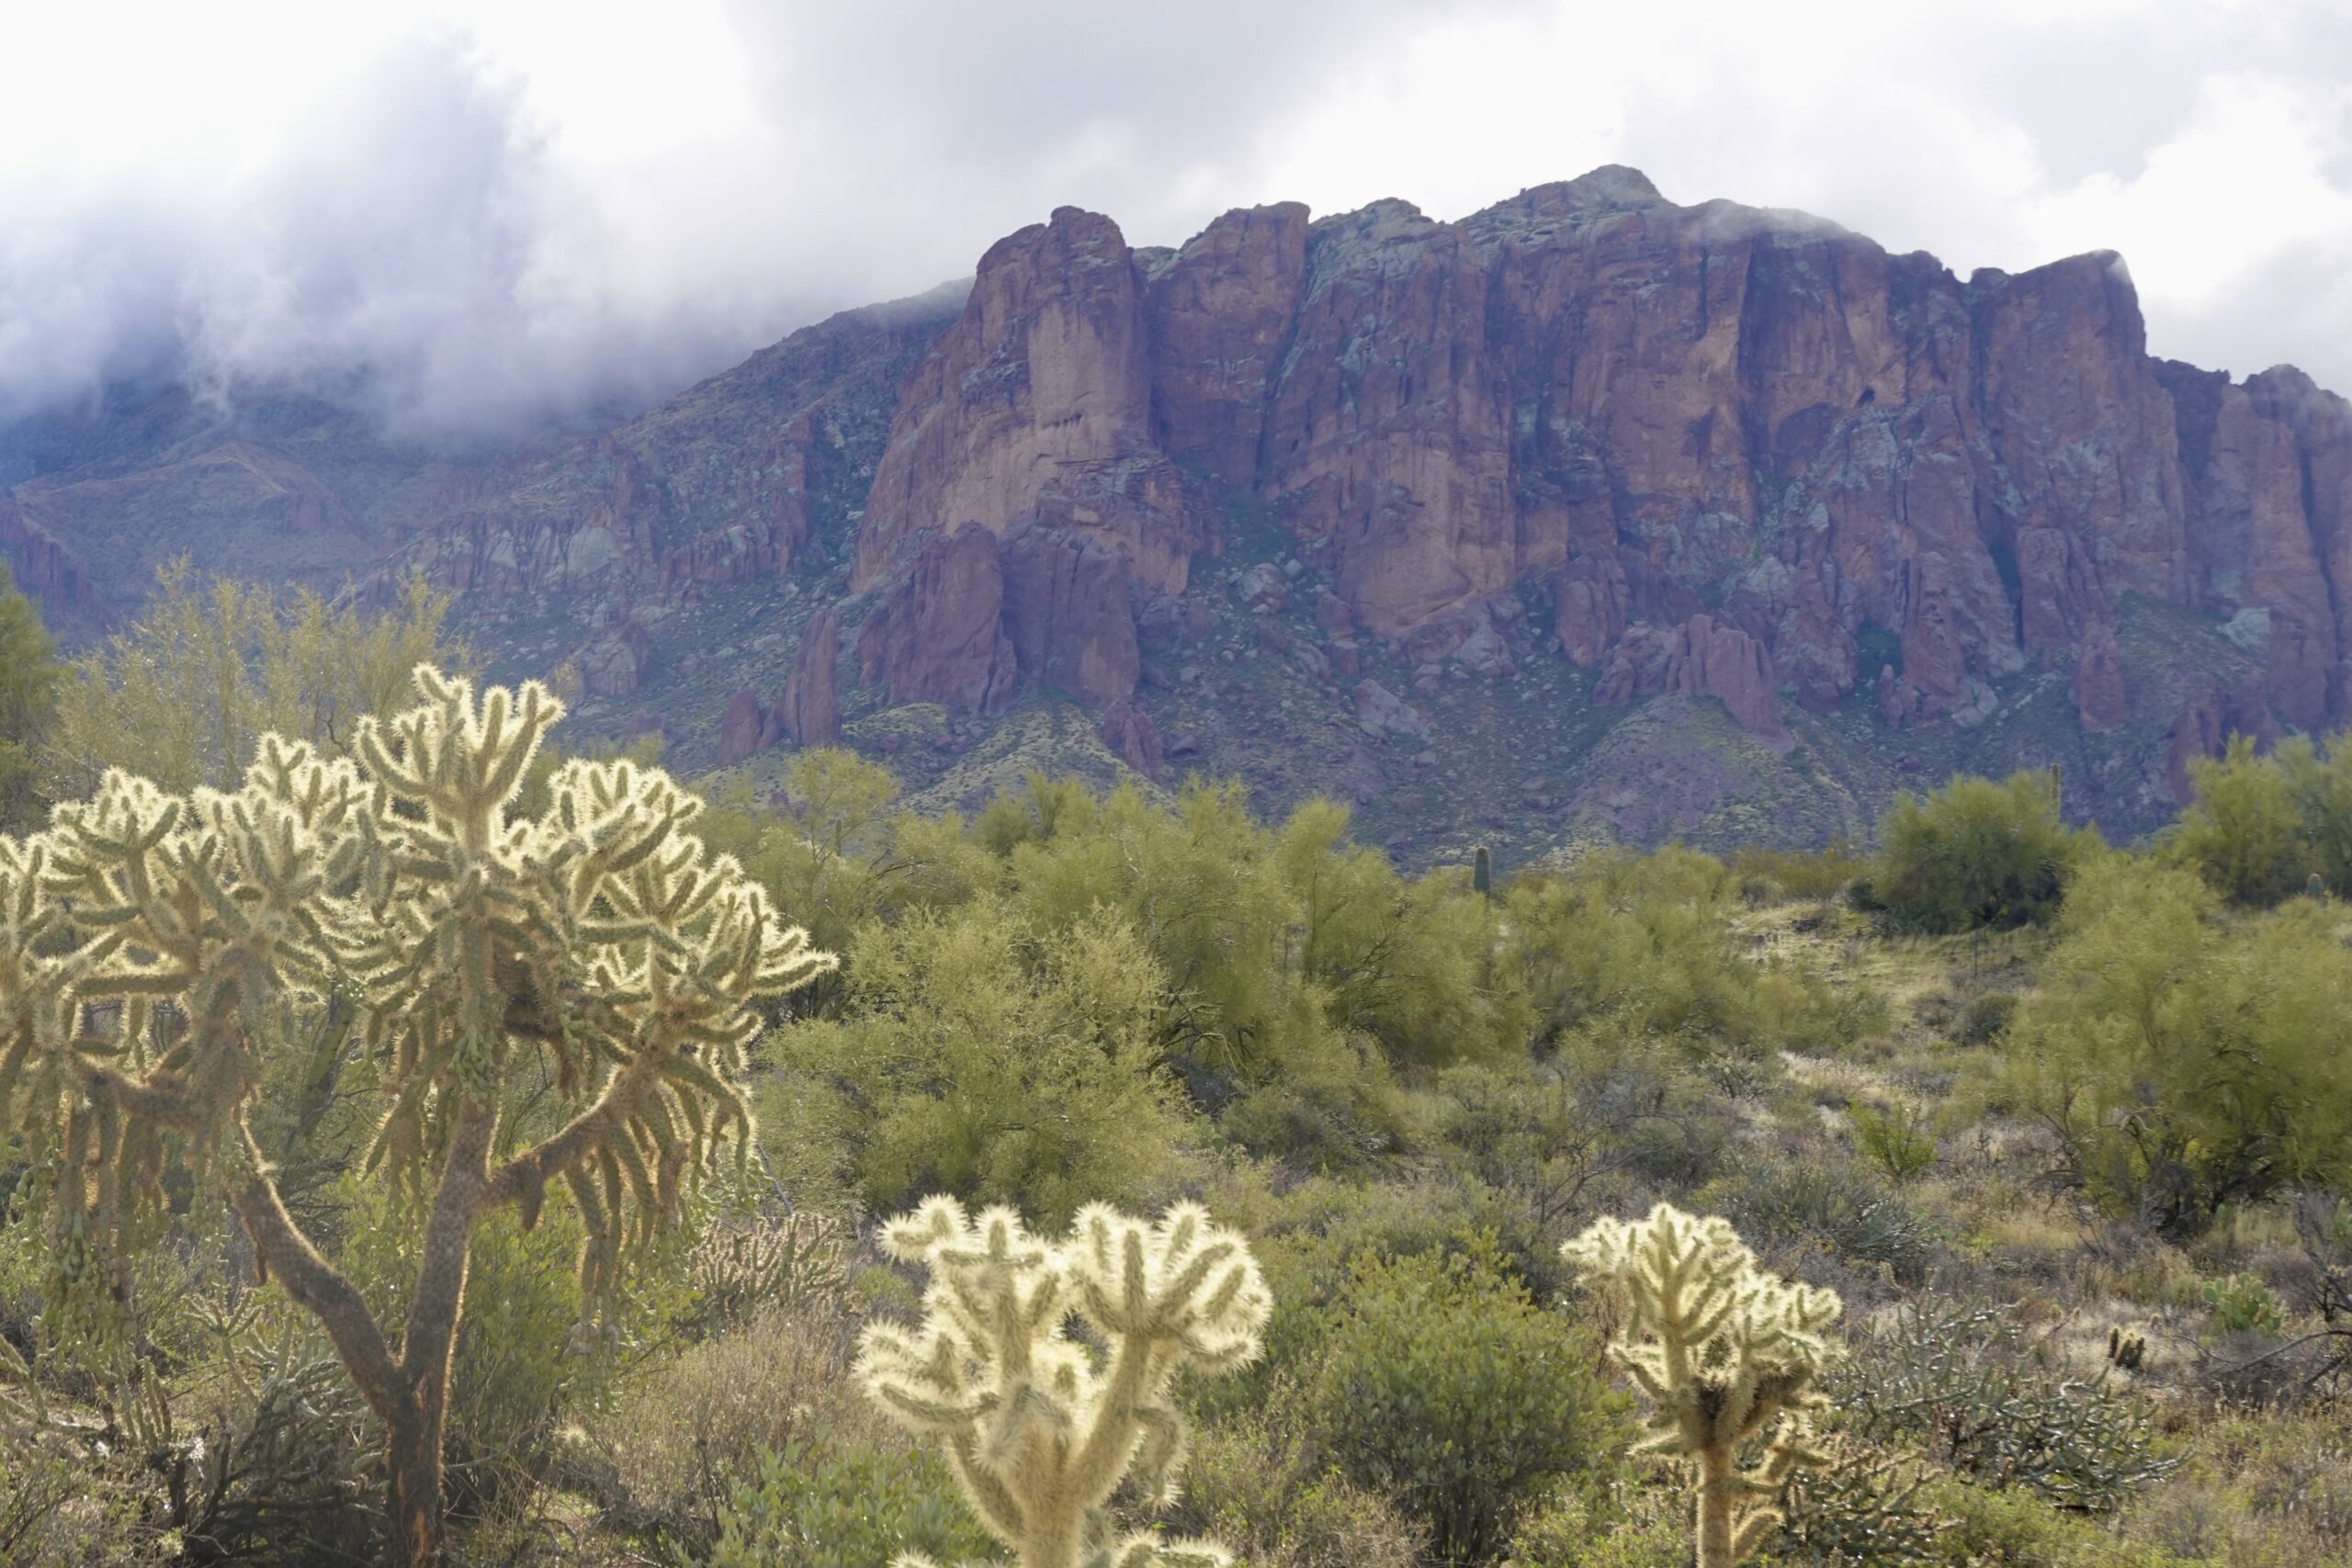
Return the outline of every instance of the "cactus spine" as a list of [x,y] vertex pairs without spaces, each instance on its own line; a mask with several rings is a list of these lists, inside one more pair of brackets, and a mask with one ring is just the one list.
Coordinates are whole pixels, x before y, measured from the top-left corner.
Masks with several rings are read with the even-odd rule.
[[[1228,1556],[1209,1542],[1164,1542],[1154,1535],[1114,1536],[1102,1506],[1130,1475],[1157,1506],[1173,1501],[1185,1443],[1182,1418],[1166,1397],[1172,1376],[1184,1366],[1219,1372],[1254,1359],[1271,1303],[1245,1243],[1193,1204],[1177,1204],[1152,1224],[1097,1204],[1081,1211],[1059,1247],[1032,1236],[1015,1211],[997,1206],[972,1217],[954,1199],[938,1196],[886,1226],[882,1244],[894,1257],[929,1266],[925,1324],[914,1333],[881,1324],[866,1329],[859,1370],[875,1399],[902,1425],[936,1438],[981,1523],[1030,1568],[1224,1568]],[[1106,1347],[1100,1359],[1066,1332],[1075,1314]]]
[[[1842,1309],[1837,1293],[1783,1280],[1758,1269],[1752,1253],[1724,1219],[1695,1218],[1661,1202],[1643,1222],[1600,1219],[1561,1250],[1588,1280],[1615,1281],[1631,1300],[1626,1338],[1610,1348],[1652,1404],[1645,1450],[1691,1461],[1695,1468],[1694,1517],[1698,1568],[1730,1568],[1760,1548],[1782,1517],[1773,1503],[1793,1471],[1826,1462],[1812,1440],[1809,1412],[1824,1402],[1813,1383],[1834,1352],[1823,1335]],[[1761,1461],[1743,1472],[1736,1459],[1740,1445],[1770,1429],[1773,1434]]]

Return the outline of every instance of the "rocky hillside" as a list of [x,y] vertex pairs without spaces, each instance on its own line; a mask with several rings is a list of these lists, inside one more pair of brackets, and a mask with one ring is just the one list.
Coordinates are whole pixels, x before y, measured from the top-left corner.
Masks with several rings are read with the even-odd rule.
[[1373,835],[1416,861],[1485,840],[1522,857],[1587,836],[1810,839],[1862,829],[1893,790],[1952,771],[2060,762],[2070,809],[2129,836],[2166,815],[2188,762],[2232,732],[2331,728],[2352,708],[2352,408],[2284,367],[2243,381],[2150,357],[2129,275],[2109,253],[1967,278],[1802,214],[1666,201],[1641,174],[1612,166],[1443,224],[1396,200],[1316,221],[1295,203],[1227,213],[1180,250],[1131,248],[1111,219],[1067,208],[991,247],[969,284],[832,319],[596,437],[463,460],[390,449],[322,415],[277,434],[250,416],[82,434],[28,460],[27,436],[0,436],[0,542],[44,595],[98,614],[125,603],[166,546],[250,570],[426,572],[461,595],[462,617],[503,674],[552,673],[575,685],[590,733],[662,729],[676,762],[771,777],[790,745],[847,739],[948,805],[1028,764],[1238,773],[1272,809],[1317,789],[1352,797]]

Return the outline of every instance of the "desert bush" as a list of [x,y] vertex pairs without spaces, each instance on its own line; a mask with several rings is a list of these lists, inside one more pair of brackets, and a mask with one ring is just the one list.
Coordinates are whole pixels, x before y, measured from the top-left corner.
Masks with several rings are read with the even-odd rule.
[[1811,1244],[1851,1264],[1886,1266],[1898,1280],[1915,1281],[1923,1276],[1937,1249],[1937,1234],[1931,1223],[1874,1178],[1848,1164],[1808,1160],[1766,1159],[1752,1163],[1703,1190],[1702,1201],[1724,1213],[1743,1234],[1770,1247]]
[[2338,1020],[2352,1014],[2352,972],[2326,909],[2306,899],[2256,916],[2223,917],[2212,894],[2190,873],[2115,856],[2084,873],[2034,1001],[2012,1031],[2005,1089],[2059,1137],[2071,1174],[2098,1198],[2176,1238],[2200,1230],[2221,1205],[2261,1198],[2289,1184],[2352,1179],[2352,1063],[2332,1042]]
[[1356,1483],[1329,1465],[1308,1438],[1295,1386],[1279,1381],[1261,1408],[1238,1412],[1203,1427],[1186,1462],[1184,1490],[1164,1517],[1170,1527],[1186,1534],[1220,1540],[1252,1568],[1417,1568],[1425,1550],[1425,1534],[1397,1504],[1377,1490]]
[[756,1486],[771,1456],[832,1444],[903,1449],[868,1403],[854,1377],[854,1325],[838,1301],[763,1307],[743,1324],[691,1345],[673,1359],[639,1369],[608,1411],[590,1418],[588,1431],[608,1467],[602,1489],[608,1517],[629,1532],[690,1550],[707,1550],[718,1537],[725,1510],[743,1489]]
[[2056,913],[2069,875],[2098,844],[2095,832],[2067,829],[2060,817],[2057,789],[2050,774],[2026,771],[1998,784],[1984,778],[1960,777],[1928,796],[1900,795],[1879,825],[1881,850],[1871,869],[1870,896],[1903,924],[1934,932],[2010,927],[2050,920]]
[[720,1515],[709,1568],[768,1568],[786,1562],[797,1568],[887,1568],[911,1556],[950,1562],[979,1562],[994,1543],[958,1497],[954,1481],[939,1457],[898,1446],[808,1438],[763,1455],[756,1478],[738,1487]]
[[1840,834],[1820,852],[1807,852],[1753,847],[1736,852],[1728,863],[1735,876],[1758,879],[1794,899],[1827,900],[1838,895],[1866,869],[1866,863]]
[[36,820],[42,799],[43,747],[51,720],[51,710],[63,671],[36,608],[16,587],[6,564],[0,562],[0,830],[11,830]]
[[2189,766],[2195,795],[2163,838],[2166,855],[2197,872],[2218,894],[2233,904],[2265,908],[2306,891],[2314,876],[2323,889],[2342,896],[2352,892],[2352,746],[2339,734],[2321,748],[2307,737],[2288,738],[2267,757],[2257,757],[2248,737],[2234,737],[2222,759],[2196,759]]
[[1183,1131],[1159,1040],[1168,980],[1123,917],[1105,909],[1063,928],[1038,931],[992,897],[946,912],[915,911],[898,923],[862,927],[850,952],[851,998],[843,1016],[792,1025],[769,1037],[768,1055],[784,1071],[763,1093],[766,1142],[782,1168],[824,1161],[814,1174],[884,1211],[939,1190],[987,1202],[1019,1202],[1058,1223],[1096,1194],[1128,1202],[1152,1198]]
[[2170,1473],[2175,1462],[2156,1452],[2147,1412],[2134,1398],[2106,1388],[2104,1379],[2084,1380],[2044,1369],[2010,1308],[1909,1305],[1871,1334],[1838,1369],[1830,1386],[1846,1438],[1882,1449],[1906,1444],[1963,1479],[1991,1486],[2026,1488],[2061,1507],[2087,1512],[2113,1512],[2138,1489]]
[[1504,1269],[1491,1238],[1474,1238],[1462,1252],[1361,1258],[1317,1349],[1301,1418],[1314,1440],[1353,1481],[1396,1501],[1428,1529],[1433,1551],[1446,1562],[1483,1563],[1499,1552],[1522,1508],[1559,1479],[1593,1469],[1628,1437],[1624,1402],[1596,1375],[1601,1345],[1589,1330],[1533,1303],[1524,1285]]
[[1961,1043],[1971,1045],[1987,1044],[2003,1036],[2008,1030],[2018,1012],[2019,1000],[2013,995],[2006,992],[1989,992],[1972,998],[1961,1013],[1956,1037]]
[[1502,1558],[1504,1568],[1688,1568],[1691,1559],[1690,1529],[1686,1510],[1663,1489],[1629,1486],[1621,1481],[1606,1487],[1574,1485],[1560,1487],[1523,1513]]
[[1917,1106],[1905,1102],[1883,1109],[1859,1102],[1849,1108],[1858,1148],[1890,1179],[1899,1183],[1910,1180],[1930,1169],[1936,1158],[1936,1142],[1924,1112]]
[[1893,1459],[1839,1449],[1827,1465],[1795,1472],[1783,1493],[1784,1525],[1770,1556],[1773,1563],[1809,1568],[1872,1568],[1877,1564],[1941,1562],[1940,1515],[1920,1496],[1923,1479],[1915,1467]]

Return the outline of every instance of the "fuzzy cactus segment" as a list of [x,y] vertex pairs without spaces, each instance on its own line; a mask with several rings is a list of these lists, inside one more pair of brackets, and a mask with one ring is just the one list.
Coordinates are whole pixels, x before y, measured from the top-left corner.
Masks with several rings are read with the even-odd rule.
[[[1025,1568],[1221,1568],[1230,1560],[1213,1544],[1114,1533],[1102,1506],[1125,1479],[1160,1506],[1174,1500],[1184,1451],[1184,1426],[1167,1392],[1179,1370],[1228,1371],[1254,1359],[1271,1303],[1245,1243],[1193,1204],[1177,1204],[1155,1223],[1134,1219],[1099,1203],[1082,1210],[1058,1246],[1034,1237],[1015,1211],[997,1206],[970,1216],[953,1198],[935,1197],[884,1228],[883,1247],[895,1257],[930,1269],[924,1323],[913,1332],[878,1324],[862,1340],[861,1372],[874,1398],[900,1423],[938,1441],[978,1517]],[[1104,1348],[1100,1356],[1069,1334],[1072,1318],[1083,1322]],[[898,1568],[924,1568],[910,1557]]]
[[[1650,1404],[1648,1451],[1692,1461],[1698,1475],[1694,1506],[1698,1568],[1730,1568],[1762,1547],[1782,1517],[1774,1504],[1793,1471],[1826,1462],[1813,1442],[1809,1414],[1824,1402],[1813,1385],[1837,1350],[1825,1335],[1842,1311],[1838,1295],[1765,1273],[1728,1222],[1717,1217],[1696,1218],[1661,1202],[1641,1222],[1600,1219],[1561,1250],[1588,1280],[1621,1286],[1631,1306],[1624,1335],[1610,1353],[1630,1373]],[[1771,1435],[1760,1461],[1742,1471],[1736,1457],[1741,1445],[1769,1431]]]

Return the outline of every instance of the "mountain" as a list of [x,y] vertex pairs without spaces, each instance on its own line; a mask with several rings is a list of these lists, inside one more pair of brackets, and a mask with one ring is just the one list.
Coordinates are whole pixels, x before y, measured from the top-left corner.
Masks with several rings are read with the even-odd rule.
[[561,673],[588,734],[662,729],[673,762],[771,779],[791,744],[840,739],[890,761],[928,803],[961,804],[1031,765],[1239,775],[1271,809],[1318,790],[1351,798],[1369,833],[1415,862],[1487,841],[1511,859],[1594,837],[1801,842],[1864,830],[1893,791],[1967,771],[2059,764],[2069,811],[2127,837],[2159,823],[2227,733],[2330,728],[2352,708],[2352,408],[2287,367],[2242,380],[2153,357],[2122,261],[2100,252],[2019,274],[1952,272],[1800,213],[1668,201],[1635,170],[1609,166],[1444,224],[1397,200],[1317,220],[1295,203],[1227,213],[1179,250],[1130,247],[1111,219],[1069,208],[991,246],[969,282],[813,325],[666,403],[589,437],[454,456],[395,446],[300,400],[208,415],[183,394],[0,438],[0,541],[43,595],[94,621],[132,604],[154,558],[185,547],[203,563],[381,585],[419,569],[459,595],[460,618],[503,676]]

